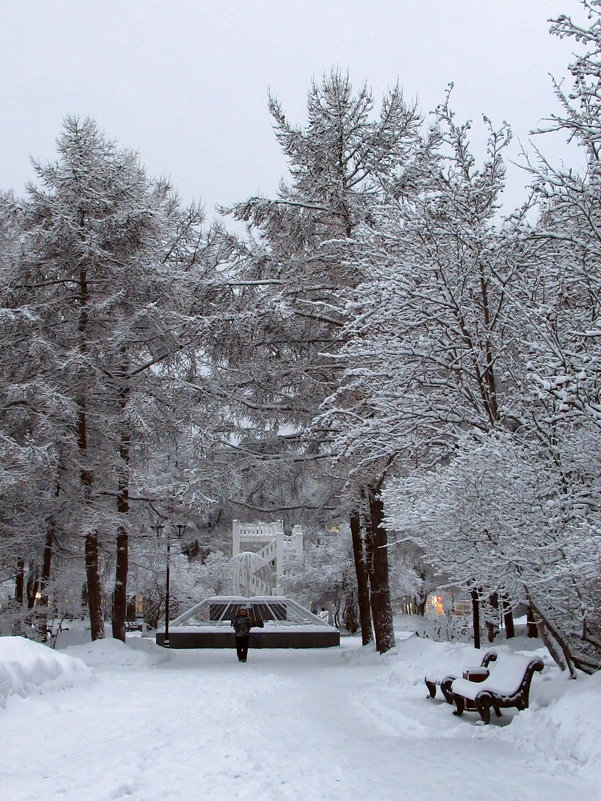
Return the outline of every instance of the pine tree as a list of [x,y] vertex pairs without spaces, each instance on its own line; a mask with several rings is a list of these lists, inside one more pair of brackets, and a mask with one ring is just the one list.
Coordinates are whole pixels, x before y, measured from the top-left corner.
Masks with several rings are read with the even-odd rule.
[[[339,371],[332,357],[339,349],[347,302],[362,278],[351,250],[357,227],[369,219],[377,196],[382,194],[382,186],[394,177],[400,182],[410,174],[418,141],[419,118],[414,108],[406,105],[398,86],[384,98],[379,116],[373,119],[373,98],[365,86],[354,94],[348,76],[334,70],[319,84],[313,84],[308,99],[306,128],[291,126],[277,100],[269,100],[277,137],[290,165],[290,184],[283,184],[276,199],[253,198],[233,208],[235,219],[248,223],[251,236],[246,243],[234,242],[231,250],[234,273],[240,284],[239,309],[249,322],[236,330],[237,338],[231,342],[227,373],[223,378],[241,382],[240,398],[246,415],[257,422],[257,440],[264,444],[269,436],[272,443],[267,446],[277,464],[293,465],[303,461],[313,472],[328,454],[327,432],[321,431],[311,438],[305,435],[323,400],[337,386]],[[381,565],[374,580],[387,584],[386,564]],[[368,503],[368,490],[363,493],[366,518],[377,507]],[[372,550],[377,564],[384,557],[384,549]],[[384,650],[394,641],[390,627]],[[376,521],[374,531],[383,531]],[[366,566],[365,557],[356,564]]]

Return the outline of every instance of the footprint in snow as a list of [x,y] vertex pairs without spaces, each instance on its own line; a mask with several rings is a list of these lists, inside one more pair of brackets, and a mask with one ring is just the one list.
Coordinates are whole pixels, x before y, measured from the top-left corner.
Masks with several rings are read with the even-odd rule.
[[132,795],[135,789],[130,785],[125,783],[121,784],[113,790],[109,796],[110,801],[115,801],[126,796]]

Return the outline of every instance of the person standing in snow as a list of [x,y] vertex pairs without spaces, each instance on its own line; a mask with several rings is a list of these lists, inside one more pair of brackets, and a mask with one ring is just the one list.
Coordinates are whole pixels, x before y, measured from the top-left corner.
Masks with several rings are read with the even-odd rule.
[[250,635],[250,630],[252,626],[256,626],[263,627],[263,620],[253,621],[246,607],[241,607],[235,617],[232,619],[231,624],[235,632],[236,648],[239,661],[246,662]]

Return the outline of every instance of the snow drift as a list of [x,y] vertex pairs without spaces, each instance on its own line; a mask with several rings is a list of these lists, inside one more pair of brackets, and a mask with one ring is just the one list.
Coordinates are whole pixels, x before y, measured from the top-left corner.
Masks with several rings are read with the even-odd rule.
[[24,698],[36,694],[43,693],[87,683],[91,680],[93,673],[83,661],[55,651],[44,645],[16,636],[2,636],[0,640],[0,706],[4,707],[9,696],[18,695]]
[[572,772],[595,778],[601,775],[601,672],[590,676],[581,675],[577,681],[570,681],[566,675],[559,676],[546,685],[540,684],[530,708],[521,712],[513,722],[506,736],[516,744],[523,744],[548,758],[552,757],[564,763]]
[[109,637],[91,642],[68,646],[64,652],[93,668],[95,672],[106,670],[123,669],[137,670],[158,665],[171,660],[172,652],[156,645],[153,639],[134,636],[129,636],[126,644],[120,640]]

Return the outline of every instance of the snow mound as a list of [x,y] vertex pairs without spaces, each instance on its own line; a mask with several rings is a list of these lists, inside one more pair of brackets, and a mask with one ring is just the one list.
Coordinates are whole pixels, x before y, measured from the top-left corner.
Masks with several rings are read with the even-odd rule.
[[[425,675],[443,678],[448,675],[461,676],[464,668],[479,666],[487,649],[478,650],[468,644],[444,642],[438,642],[425,638],[413,637],[397,644],[396,650],[399,659],[391,660],[387,678],[388,683],[419,687],[420,693],[425,690],[424,679]],[[500,650],[496,648],[491,650]]]
[[569,680],[565,674],[538,686],[539,692],[532,697],[530,708],[520,713],[511,724],[510,730],[502,733],[514,742],[524,745],[530,749],[563,762],[573,772],[597,778],[601,773],[601,672],[591,676],[580,676],[577,681]]
[[60,653],[46,646],[18,636],[2,636],[0,640],[0,706],[4,707],[9,696],[18,695],[25,698],[31,695],[43,693],[87,683],[92,677],[92,673],[82,661]]
[[66,647],[65,652],[97,670],[120,668],[130,668],[135,669],[154,665],[169,658],[170,654],[151,640],[140,638],[130,638],[126,644],[120,640],[112,638],[104,638],[92,642]]

